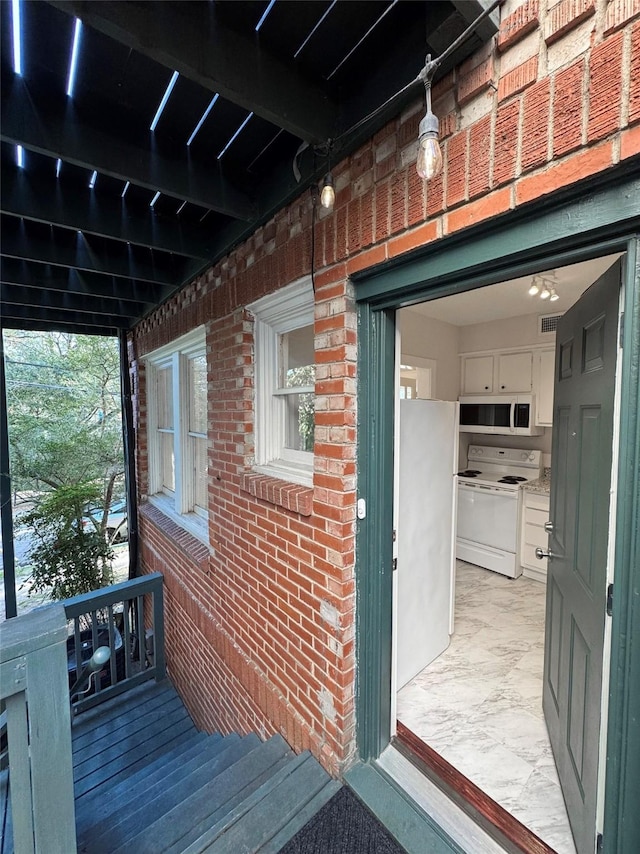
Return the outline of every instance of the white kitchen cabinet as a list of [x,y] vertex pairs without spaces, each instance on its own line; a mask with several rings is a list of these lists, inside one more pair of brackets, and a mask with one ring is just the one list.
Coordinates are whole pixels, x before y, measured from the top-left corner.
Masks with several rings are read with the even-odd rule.
[[480,355],[478,356],[462,356],[462,393],[466,395],[493,393],[494,355]]
[[527,491],[525,488],[522,512],[520,547],[520,561],[523,568],[523,575],[538,581],[545,582],[547,573],[547,559],[538,559],[535,555],[535,549],[539,547],[546,551],[548,550],[548,535],[543,526],[549,519],[549,495]]
[[535,426],[551,426],[553,418],[554,379],[555,363],[555,349],[545,349],[535,353],[536,361],[534,373],[535,377],[534,387],[535,397]]
[[501,353],[496,356],[496,383],[495,392],[499,394],[504,393],[529,393],[532,389],[532,377],[533,355],[532,351],[513,353]]

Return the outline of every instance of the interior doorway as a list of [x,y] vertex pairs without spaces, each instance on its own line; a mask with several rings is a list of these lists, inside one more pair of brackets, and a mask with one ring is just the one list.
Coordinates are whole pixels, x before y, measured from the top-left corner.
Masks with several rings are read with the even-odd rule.
[[[452,631],[435,656],[412,677],[404,681],[403,651],[412,648],[411,631],[403,627],[410,640],[396,642],[398,683],[397,718],[547,843],[552,850],[574,854],[575,850],[542,711],[545,614],[549,612],[545,573],[533,565],[527,550],[527,523],[545,515],[544,503],[527,513],[519,486],[514,558],[519,571],[511,575],[497,571],[491,561],[478,564],[457,560],[452,565]],[[553,423],[548,410],[548,384],[540,372],[549,367],[548,352],[556,349],[553,318],[563,316],[616,260],[616,255],[543,273],[538,283],[556,285],[554,303],[541,301],[532,276],[426,303],[398,312],[403,369],[418,359],[430,359],[437,370],[429,397],[446,401],[462,400],[471,391],[482,394],[476,385],[490,383],[492,396],[506,395],[502,380],[518,384],[513,394],[531,404],[531,426],[541,428],[514,434],[512,423],[502,430],[483,430],[484,423],[480,418],[476,434],[468,423],[459,434],[458,460],[449,475],[469,469],[471,448],[516,449],[540,454],[540,482],[553,471],[552,448]],[[415,571],[424,589],[424,569],[433,558],[434,537],[456,536],[456,509],[449,516],[450,532],[425,525]],[[440,506],[438,483],[422,484],[423,502],[412,497],[411,504],[419,518],[431,519],[434,507]],[[398,527],[398,579],[408,569],[403,563],[403,510]],[[426,455],[443,456],[441,443],[431,441],[432,429],[425,433]],[[396,605],[398,626],[404,619],[401,598]],[[447,604],[440,603],[440,614],[446,613]],[[402,501],[402,482],[396,487]]]

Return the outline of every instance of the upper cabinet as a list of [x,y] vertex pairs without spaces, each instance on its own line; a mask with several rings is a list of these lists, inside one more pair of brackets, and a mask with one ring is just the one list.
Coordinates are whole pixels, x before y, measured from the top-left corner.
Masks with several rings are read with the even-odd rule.
[[492,393],[493,389],[494,355],[483,355],[481,356],[462,356],[462,393],[466,395]]
[[526,352],[497,354],[496,359],[496,381],[495,393],[527,393],[532,391],[532,376],[533,352]]
[[555,360],[555,348],[536,351],[535,356],[534,374],[535,380],[535,426],[551,426],[553,417],[554,380]]
[[532,389],[532,377],[533,355],[532,351],[512,353],[502,353],[462,356],[462,395],[530,393]]

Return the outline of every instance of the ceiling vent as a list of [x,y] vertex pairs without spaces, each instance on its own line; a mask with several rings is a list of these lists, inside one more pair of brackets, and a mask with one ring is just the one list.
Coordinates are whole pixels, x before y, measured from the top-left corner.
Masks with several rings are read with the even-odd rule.
[[562,312],[558,314],[540,315],[538,319],[538,334],[541,335],[555,334],[558,322],[562,316]]

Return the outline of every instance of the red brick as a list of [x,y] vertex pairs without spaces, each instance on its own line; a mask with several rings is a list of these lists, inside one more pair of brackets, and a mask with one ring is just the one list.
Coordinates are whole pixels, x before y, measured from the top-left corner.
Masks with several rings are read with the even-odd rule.
[[482,92],[487,90],[493,79],[493,57],[488,57],[485,61],[460,77],[458,81],[458,87],[457,99],[459,104],[462,105],[468,102]]
[[389,232],[390,222],[390,182],[386,181],[382,184],[375,187],[375,240],[378,241],[385,239]]
[[419,123],[424,112],[416,111],[403,122],[400,123],[397,134],[397,142],[399,148],[403,148],[417,139],[418,135]]
[[425,204],[426,200],[425,191],[425,183],[422,178],[418,175],[415,166],[413,165],[408,169],[407,180],[407,225],[410,227],[424,220],[425,214]]
[[522,139],[521,156],[521,168],[523,172],[546,161],[548,156],[548,139],[550,104],[550,78],[545,78],[527,91],[523,97]]
[[407,168],[401,171],[397,171],[391,180],[391,214],[390,233],[394,234],[406,227],[407,189]]
[[555,77],[555,87],[553,103],[553,157],[559,157],[579,147],[582,143],[582,95],[584,64],[582,59],[568,68],[557,73]]
[[622,100],[622,64],[623,34],[619,33],[592,49],[590,62],[588,137],[589,142],[601,139],[620,128]]
[[498,86],[498,100],[501,101],[511,96],[524,90],[536,81],[538,73],[538,57],[534,56],[529,58],[526,62],[509,71],[505,76],[500,78]]
[[516,183],[516,201],[518,205],[528,202],[585,178],[598,173],[612,165],[612,143],[608,141],[597,146],[578,153],[567,158],[561,163],[550,166],[546,171],[522,178]]
[[510,209],[511,201],[511,188],[504,188],[475,201],[470,203],[446,215],[446,233],[451,233],[498,215]]
[[466,130],[453,136],[446,144],[446,154],[445,158],[447,178],[447,207],[452,207],[465,199],[466,191],[466,166],[468,135]]
[[455,112],[451,112],[439,118],[439,137],[441,142],[454,133],[456,129],[457,121],[457,115]]
[[388,254],[390,258],[402,254],[432,241],[438,237],[438,229],[436,221],[430,221],[400,237],[395,238],[389,241],[388,248]]
[[606,8],[605,25],[604,32],[605,36],[624,26],[630,20],[634,17],[640,14],[640,0],[610,0]]
[[450,71],[442,78],[433,84],[432,89],[432,101],[434,105],[454,88],[454,75],[453,71]]
[[347,263],[347,267],[349,275],[363,269],[369,268],[386,260],[386,247],[382,245],[373,248],[349,259]]
[[595,13],[595,0],[563,0],[549,9],[545,23],[545,41],[550,44],[557,40]]
[[502,53],[509,47],[521,39],[537,27],[539,23],[538,10],[538,0],[526,0],[501,22],[498,35],[498,48]]
[[427,216],[432,217],[444,210],[444,190],[443,171],[437,176],[426,183],[427,205]]
[[640,125],[630,129],[625,130],[621,135],[621,146],[620,159],[623,160],[640,154]]
[[629,125],[640,120],[640,22],[632,27],[631,42],[631,61],[630,72],[631,90],[629,98]]
[[491,125],[491,116],[487,115],[472,125],[469,130],[469,161],[472,166],[469,170],[468,190],[469,198],[473,198],[489,190],[490,186]]
[[511,180],[515,177],[518,137],[518,126],[520,106],[520,98],[500,107],[497,112],[494,136],[494,152],[493,185],[497,186]]

